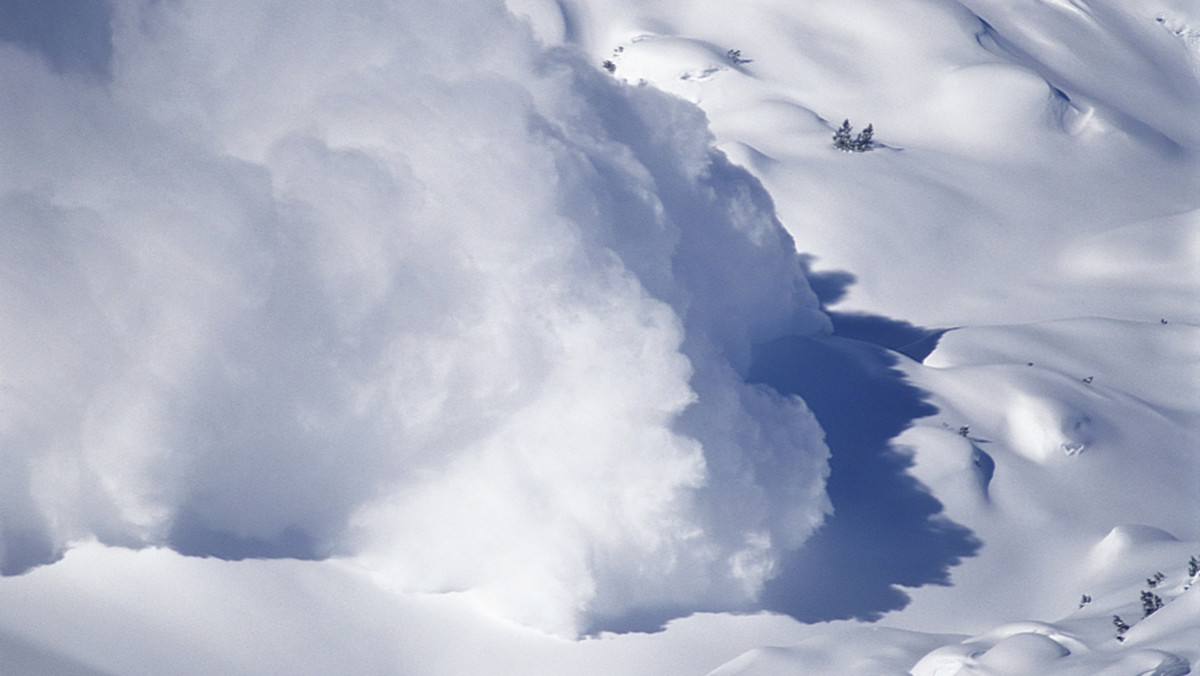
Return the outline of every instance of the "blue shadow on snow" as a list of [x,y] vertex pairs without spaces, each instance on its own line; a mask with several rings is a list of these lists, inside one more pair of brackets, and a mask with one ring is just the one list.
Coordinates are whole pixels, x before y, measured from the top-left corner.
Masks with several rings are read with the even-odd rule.
[[883,613],[905,607],[911,599],[899,588],[949,583],[949,568],[979,550],[981,543],[968,529],[941,516],[942,504],[906,471],[913,462],[889,442],[915,420],[938,412],[896,367],[900,353],[919,360],[928,355],[942,333],[879,317],[833,314],[835,329],[833,337],[786,337],[758,347],[748,379],[803,398],[822,425],[831,454],[827,489],[835,512],[799,550],[784,556],[781,573],[764,586],[762,607],[808,622],[842,619],[878,620]]

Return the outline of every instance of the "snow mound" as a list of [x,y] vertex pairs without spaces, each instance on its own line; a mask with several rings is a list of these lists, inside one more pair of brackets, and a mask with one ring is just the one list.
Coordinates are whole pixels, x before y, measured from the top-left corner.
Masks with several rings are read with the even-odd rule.
[[1021,147],[1006,142],[1015,129],[1037,128],[1050,120],[1074,133],[1081,133],[1087,122],[1079,115],[1070,115],[1064,110],[1056,109],[1059,102],[1052,88],[1042,78],[1028,70],[1008,64],[981,64],[961,67],[945,75],[931,94],[930,106],[937,114],[936,123],[944,134],[940,142],[945,148],[964,153],[995,153],[999,147],[1015,151]]
[[1178,538],[1169,532],[1152,526],[1139,524],[1126,524],[1115,527],[1087,553],[1086,568],[1094,574],[1103,571],[1107,577],[1115,577],[1121,574],[1136,580],[1136,572],[1131,569],[1135,566],[1147,567],[1142,561],[1150,550],[1157,549],[1156,545],[1180,542]]
[[1063,642],[1081,644],[1046,627],[1037,627],[1038,631],[1032,631],[1024,624],[1001,628],[987,635],[956,645],[941,647],[922,658],[911,670],[912,676],[943,676],[947,674],[957,674],[961,676],[1027,676],[1031,674],[1045,674],[1054,669],[1058,661],[1072,653]]
[[1029,674],[1038,672],[1039,665],[1070,655],[1071,651],[1062,644],[1043,634],[1024,632],[1015,634],[1001,640],[977,658],[980,665],[998,673],[1006,673]]
[[1072,456],[1083,452],[1093,440],[1093,418],[1086,410],[1074,407],[1056,398],[1015,394],[1006,407],[1005,428],[1012,447],[1034,460],[1041,462],[1049,461],[1058,455]]
[[1134,524],[1117,526],[1097,545],[1096,552],[1101,555],[1108,556],[1119,556],[1125,553],[1132,547],[1155,542],[1174,542],[1179,540],[1174,535],[1161,529],[1146,525]]
[[1122,398],[1119,393],[1100,392],[1087,380],[1023,366],[994,366],[966,366],[918,375],[937,393],[950,399],[970,429],[1030,460],[1042,464],[1059,462],[1064,457],[1077,456],[1099,441],[1112,441],[1118,433],[1119,426],[1111,418],[1125,407],[1114,405],[1113,400]]
[[1137,674],[1143,676],[1179,676],[1190,673],[1190,662],[1186,657],[1158,649],[1098,650],[1089,647],[1077,639],[1048,624],[1019,623],[1006,626],[958,644],[943,646],[922,657],[910,670],[912,676],[1052,676],[1086,676],[1097,674]]
[[703,82],[731,68],[732,62],[719,47],[696,39],[648,34],[640,34],[634,36],[615,50],[612,60],[616,66],[615,75],[632,82],[654,82],[659,88],[676,93],[695,92],[678,86],[671,87],[670,82]]
[[707,676],[774,676],[778,674],[803,674],[807,676],[842,676],[849,673],[861,676],[893,676],[906,672],[916,657],[954,637],[878,627],[848,625],[840,627],[838,634],[822,633],[789,646],[771,646],[748,651],[711,672]]

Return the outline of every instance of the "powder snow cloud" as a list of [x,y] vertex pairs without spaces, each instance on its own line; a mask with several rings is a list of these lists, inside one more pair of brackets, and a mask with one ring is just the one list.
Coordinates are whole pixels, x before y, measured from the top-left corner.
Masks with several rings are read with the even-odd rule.
[[21,42],[0,43],[0,87],[21,94],[0,101],[0,229],[0,313],[0,530],[5,573],[50,561],[74,541],[90,538],[130,546],[163,545],[196,555],[346,557],[401,590],[469,590],[509,618],[568,635],[646,610],[748,607],[784,550],[798,546],[827,513],[823,433],[803,402],[743,382],[752,345],[783,335],[828,330],[789,239],[760,183],[715,151],[701,111],[653,89],[620,85],[570,51],[544,48],[500,3],[286,2],[128,2],[113,4],[109,77],[79,77]]

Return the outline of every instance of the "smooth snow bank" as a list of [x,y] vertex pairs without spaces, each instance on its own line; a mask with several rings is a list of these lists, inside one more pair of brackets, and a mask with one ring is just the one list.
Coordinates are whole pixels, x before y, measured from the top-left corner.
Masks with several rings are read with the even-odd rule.
[[[1188,552],[1200,549],[1196,542],[1182,543],[1160,530],[1144,526],[1131,525],[1118,527],[1095,546],[1078,579],[1089,585],[1088,601],[1072,614],[1054,623],[1026,622],[1007,624],[970,639],[938,648],[923,656],[911,669],[912,676],[967,675],[1022,676],[1029,674],[1085,676],[1097,674],[1153,674],[1159,676],[1183,676],[1200,660],[1200,628],[1195,624],[1200,596],[1193,588],[1197,578],[1188,578],[1184,569]],[[1146,617],[1140,599],[1141,592],[1154,593],[1164,605]],[[1112,617],[1119,616],[1131,627],[1119,642]],[[1164,580],[1152,586],[1144,578],[1165,571]]]
[[[979,557],[966,560],[953,573],[954,589],[917,589],[898,626],[936,631],[982,630],[1001,621],[1054,618],[1083,594],[1093,593],[1079,577],[1079,565],[1094,558],[1092,547],[1120,525],[1142,524],[1190,542],[1200,538],[1200,526],[1190,506],[1200,481],[1200,459],[1193,450],[1200,444],[1195,379],[1189,377],[1196,359],[1195,327],[1167,323],[1077,319],[1015,326],[967,327],[946,332],[922,365],[908,360],[899,365],[939,412],[918,422],[893,442],[913,455],[912,473],[945,505],[945,516],[971,529],[985,544]],[[1000,578],[1008,588],[1029,589],[1029,593],[995,594],[994,586]],[[1133,546],[1104,564],[1117,566],[1116,557],[1136,561]],[[961,603],[962,598],[987,598],[987,603]]]
[[[1137,221],[1081,238],[1061,253],[1057,266],[1077,303],[1079,314],[1102,313],[1113,307],[1141,307],[1142,311],[1130,316],[1153,321],[1156,311],[1163,320],[1200,325],[1200,312],[1194,303],[1200,291],[1200,210],[1191,210],[1143,221]],[[1104,289],[1104,294],[1082,292],[1089,287]]]
[[[1148,142],[1188,148],[1200,146],[1200,124],[1188,111],[1200,106],[1200,83],[1194,69],[1194,55],[1185,44],[1159,27],[1169,15],[1176,23],[1188,15],[1184,5],[1169,9],[1171,3],[1142,3],[1022,0],[1015,2],[988,0],[961,0],[963,4],[989,24],[994,48],[1042,75],[1055,86],[1100,107],[1114,124]],[[1195,21],[1193,5],[1189,19]],[[1168,100],[1172,105],[1159,105]]]
[[[729,9],[704,1],[678,13],[656,3],[562,3],[587,17],[592,29],[579,38],[595,60],[612,59],[618,80],[648,83],[697,103],[707,112],[720,145],[760,176],[778,204],[783,223],[814,259],[814,271],[853,279],[842,292],[839,309],[870,312],[930,326],[1027,322],[1081,315],[1200,323],[1193,300],[1200,291],[1194,225],[1200,187],[1198,100],[1200,95],[1195,53],[1164,25],[1195,25],[1194,7],[1091,1],[1086,12],[1062,3],[922,2],[807,4],[800,10],[761,0]],[[878,152],[848,155],[831,151],[830,136],[844,118],[860,129],[873,122]],[[721,55],[736,48],[749,63],[735,64]]]
[[[1121,391],[1021,365],[962,367],[946,371],[914,374],[914,379],[930,391],[940,414],[920,423],[924,437],[915,430],[903,434],[897,443],[918,446],[916,474],[923,479],[920,445],[929,444],[929,467],[938,467],[946,453],[932,435],[966,441],[977,459],[975,468],[963,468],[963,476],[974,477],[985,455],[991,468],[986,486],[987,505],[1004,512],[1005,517],[1045,532],[1061,528],[1067,534],[1072,527],[1103,528],[1128,521],[1155,524],[1190,538],[1199,536],[1194,516],[1178,506],[1181,496],[1188,495],[1200,479],[1200,462],[1190,450],[1198,441],[1194,414],[1183,420],[1173,419]],[[957,431],[967,427],[965,440]]]
[[[1154,676],[1181,676],[1190,673],[1190,660],[1168,652],[1157,650],[1127,650],[1118,655],[1093,652],[1083,644],[1048,627],[1047,632],[1023,631],[1026,627],[1019,625],[1014,627],[1004,627],[988,635],[969,640],[961,644],[942,648],[922,658],[911,670],[912,676],[1025,676],[1032,674],[1063,676],[1083,676],[1101,674],[1147,674]],[[1077,644],[1076,653],[1069,649],[1066,644]]]
[[[1054,621],[1021,621],[1004,623],[970,637],[866,626],[830,626],[792,644],[779,644],[746,652],[711,672],[710,676],[855,673],[870,676],[1027,676],[1034,674],[1052,676],[1137,675],[1183,676],[1200,660],[1200,630],[1195,619],[1200,596],[1193,588],[1200,578],[1187,578],[1185,567],[1190,552],[1200,551],[1200,542],[1183,542],[1158,529],[1133,524],[1120,526],[1094,544],[1084,561],[1067,562],[1075,568],[1054,583],[1085,589],[1086,603],[1071,604],[1073,611]],[[992,603],[1001,595],[1017,592],[1029,583],[995,573],[989,590],[969,592],[967,603]],[[1144,618],[1139,594],[1148,588],[1147,577],[1163,571],[1163,580],[1150,588],[1164,602],[1161,608]],[[1112,619],[1118,613],[1131,627],[1120,642]],[[901,621],[915,609],[908,609],[894,619]],[[1038,584],[1039,591],[1054,591]]]
[[1072,654],[1071,645],[1078,651],[1085,648],[1078,640],[1060,633],[1047,624],[1022,623],[999,628],[985,635],[951,646],[941,648],[922,658],[912,669],[913,676],[933,676],[939,674],[1023,674],[1048,673],[1054,662]]
[[360,569],[335,560],[314,562],[289,559],[229,561],[181,555],[161,547],[132,550],[89,542],[73,547],[58,563],[0,580],[0,670],[24,676],[122,676],[168,674],[203,676],[220,673],[232,676],[362,674],[421,676],[480,674],[495,676],[553,674],[653,676],[703,674],[763,641],[785,643],[796,641],[797,625],[783,617],[701,614],[674,622],[662,633],[611,635],[577,641],[564,640],[496,618],[494,611],[463,594],[391,594]]
[[816,635],[792,645],[759,648],[748,652],[712,671],[707,676],[769,676],[786,673],[801,673],[807,676],[838,676],[849,673],[871,676],[903,674],[913,662],[912,654],[920,654],[953,638],[952,637],[882,628],[850,625],[839,627],[839,631]]
[[937,348],[924,362],[928,367],[941,368],[971,365],[1028,365],[1079,380],[1091,378],[1091,384],[1117,389],[1167,413],[1194,410],[1200,393],[1200,326],[1169,321],[1166,317],[1150,322],[1135,322],[1098,318],[1075,318],[1042,323],[1008,326],[980,326],[951,331],[942,336]]
[[780,335],[828,330],[794,248],[759,181],[715,151],[701,111],[653,89],[624,87],[566,50],[545,51],[499,1],[438,8],[364,0],[331,8],[320,3],[120,3],[114,8],[112,81],[93,83],[59,75],[19,46],[0,44],[0,83],[23,94],[0,103],[0,216],[7,244],[0,253],[3,433],[2,568],[11,574],[57,558],[71,540],[95,536],[110,544],[163,544],[188,554],[226,557],[349,557],[399,588],[477,592],[505,616],[566,635],[651,610],[656,622],[673,612],[749,605],[782,552],[801,543],[826,512],[822,433],[802,403],[743,383],[751,345]]

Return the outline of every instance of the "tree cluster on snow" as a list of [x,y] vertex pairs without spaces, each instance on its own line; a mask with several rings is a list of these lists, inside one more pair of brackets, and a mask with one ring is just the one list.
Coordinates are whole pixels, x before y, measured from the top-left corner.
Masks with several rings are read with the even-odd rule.
[[834,147],[845,152],[865,152],[874,149],[873,130],[873,124],[868,124],[866,128],[856,136],[852,136],[853,128],[847,118],[835,132],[833,136]]
[[[1162,597],[1150,590],[1157,588],[1167,579],[1163,572],[1159,571],[1144,580],[1149,588],[1140,592],[1140,601],[1143,619],[1147,618],[1166,605]],[[1116,637],[1118,641],[1124,641],[1124,635],[1131,627],[1118,615],[1113,615],[1112,622],[1117,631]],[[1191,555],[1187,565],[1188,581],[1194,579],[1200,572],[1200,558]],[[1081,599],[1079,607],[1082,608],[1092,601],[1091,596],[1084,594]],[[1190,583],[1183,586],[1184,591],[1190,588]]]
[[[1156,588],[1166,580],[1166,576],[1160,571],[1145,579],[1147,585],[1150,589],[1142,590],[1139,597],[1144,620],[1166,605],[1163,598],[1149,590]],[[1112,621],[1117,630],[1117,641],[1124,641],[1124,635],[1131,627],[1118,615],[1113,615]],[[1200,558],[1191,555],[1187,567],[1188,579],[1194,579],[1200,572]],[[1091,597],[1085,594],[1080,603],[1080,609],[1091,602]],[[1182,588],[1186,591],[1191,585],[1186,585]]]

